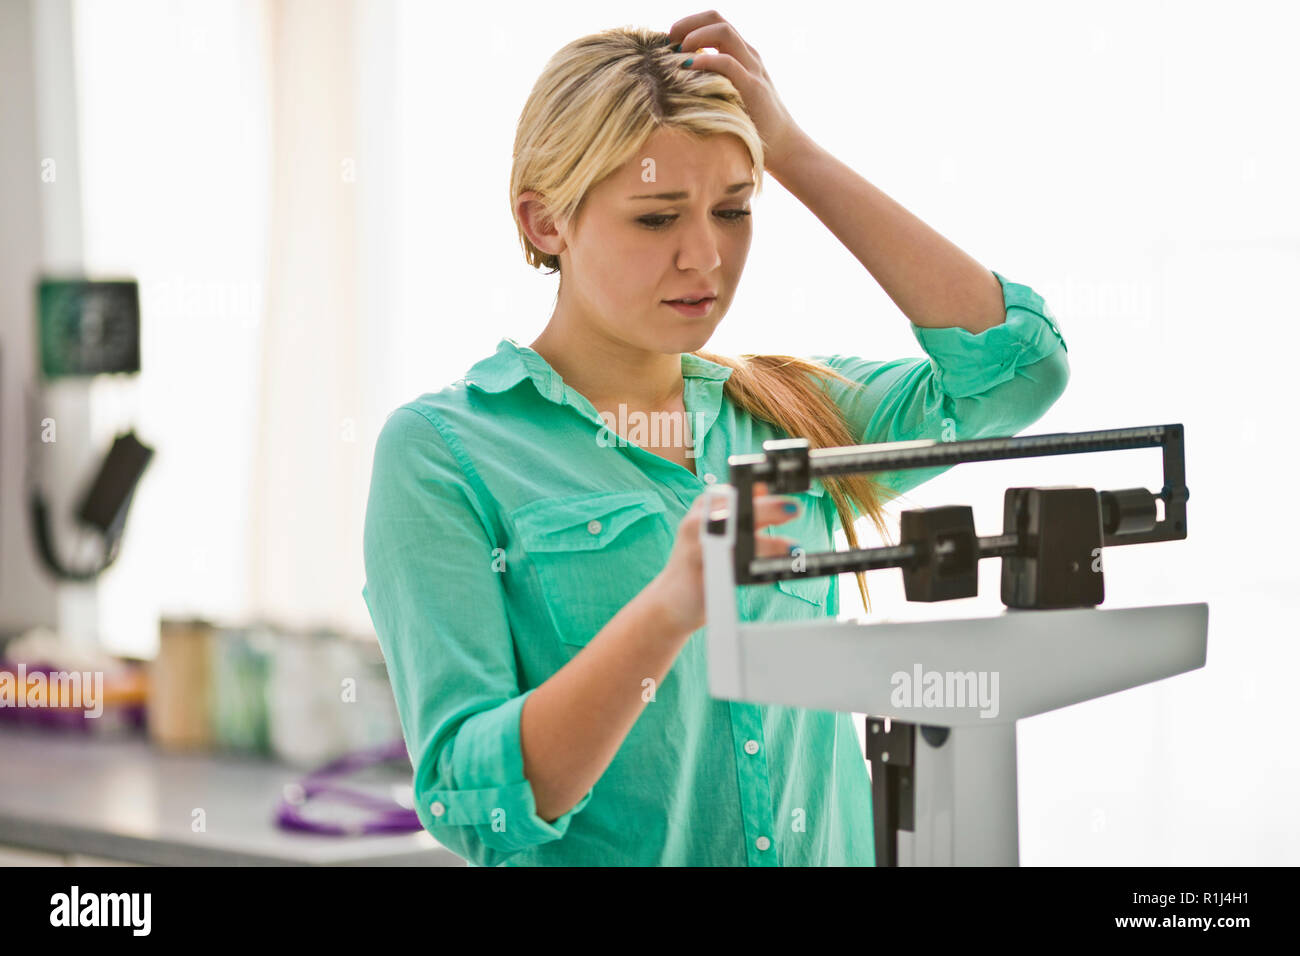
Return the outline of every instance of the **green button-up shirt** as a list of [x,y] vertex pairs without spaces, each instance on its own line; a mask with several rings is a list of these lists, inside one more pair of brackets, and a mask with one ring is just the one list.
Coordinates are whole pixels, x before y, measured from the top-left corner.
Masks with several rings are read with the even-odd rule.
[[[526,696],[576,655],[666,564],[680,521],[707,484],[728,481],[728,456],[761,451],[764,440],[791,436],[735,407],[723,394],[730,369],[683,353],[684,407],[691,418],[695,473],[633,443],[620,443],[586,398],[567,385],[538,353],[508,338],[455,383],[396,408],[378,435],[364,529],[365,584],[362,590],[385,658],[412,766],[418,818],[438,841],[476,865],[875,865],[869,776],[850,714],[711,699],[706,674],[707,627],[692,634],[603,775],[570,811],[550,822],[537,815],[520,748],[520,714]],[[1052,314],[1038,294],[995,273],[1003,287],[1006,321],[977,335],[960,328],[911,328],[928,357],[875,361],[849,355],[814,356],[859,385],[828,385],[860,443],[1014,435],[1040,418],[1065,389],[1069,374],[1064,340]],[[825,576],[736,589],[741,621],[834,619],[839,609],[838,578]],[[794,538],[808,553],[833,549],[838,518],[829,495],[815,480],[798,518],[766,532]],[[877,475],[900,494],[947,469]]]

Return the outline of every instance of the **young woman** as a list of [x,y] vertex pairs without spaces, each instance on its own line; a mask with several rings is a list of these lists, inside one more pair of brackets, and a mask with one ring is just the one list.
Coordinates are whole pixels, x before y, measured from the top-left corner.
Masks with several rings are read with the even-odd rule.
[[[716,13],[684,18],[667,33],[620,28],[578,39],[553,56],[524,107],[517,132],[509,197],[527,260],[561,274],[555,312],[531,346],[507,339],[455,383],[403,405],[388,418],[378,438],[365,529],[366,600],[386,659],[415,776],[416,806],[423,824],[439,841],[476,865],[874,865],[870,781],[850,715],[711,699],[708,692],[699,528],[704,487],[728,479],[728,456],[759,451],[767,439],[802,435],[817,447],[926,438],[952,440],[1015,434],[1040,418],[1062,393],[1069,375],[1063,338],[1040,296],[985,269],[812,142],[785,111],[757,53]],[[844,242],[904,312],[928,358],[872,361],[853,355],[722,357],[702,350],[730,306],[744,268],[763,171],[768,170]],[[886,537],[880,504],[945,470],[819,481],[806,494],[756,497],[757,555],[830,550],[837,527],[857,546],[853,520],[866,515]],[[743,621],[835,618],[840,596],[833,576],[736,589]],[[863,319],[851,353],[871,342]]]

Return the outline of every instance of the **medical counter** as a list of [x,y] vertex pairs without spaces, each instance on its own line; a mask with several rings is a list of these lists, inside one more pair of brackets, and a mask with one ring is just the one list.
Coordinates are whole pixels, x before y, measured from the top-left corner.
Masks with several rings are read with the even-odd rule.
[[[270,759],[210,753],[164,753],[141,737],[113,739],[54,732],[44,728],[6,727],[0,735],[0,865],[102,865],[115,863],[184,866],[300,865],[464,866],[465,862],[424,831],[396,835],[328,836],[285,830],[276,825],[272,815],[285,786],[302,777],[302,771]],[[203,832],[194,832],[195,820],[202,820]]]

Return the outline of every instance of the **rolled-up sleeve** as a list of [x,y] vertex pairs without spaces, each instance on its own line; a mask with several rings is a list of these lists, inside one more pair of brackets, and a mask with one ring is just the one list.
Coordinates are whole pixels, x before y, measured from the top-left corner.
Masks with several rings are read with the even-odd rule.
[[[874,361],[851,355],[810,356],[851,379],[853,387],[831,379],[825,386],[844,413],[851,430],[862,444],[928,439],[946,441],[1013,436],[1042,417],[1064,392],[1069,376],[1068,351],[1057,320],[1043,299],[1028,286],[1012,282],[994,272],[1003,290],[1005,321],[976,335],[961,327],[933,328],[910,326],[927,357]],[[949,469],[945,467],[877,473],[874,479],[896,494],[903,494]]]
[[390,415],[377,438],[364,527],[365,598],[386,662],[405,741],[414,769],[415,806],[421,823],[440,842],[475,865],[495,867],[522,850],[563,837],[572,819],[590,800],[591,790],[566,814],[549,823],[537,814],[531,785],[524,775],[520,730],[522,707],[530,691],[520,692],[502,580],[503,562],[492,543],[483,505],[439,427],[420,411],[404,406]]

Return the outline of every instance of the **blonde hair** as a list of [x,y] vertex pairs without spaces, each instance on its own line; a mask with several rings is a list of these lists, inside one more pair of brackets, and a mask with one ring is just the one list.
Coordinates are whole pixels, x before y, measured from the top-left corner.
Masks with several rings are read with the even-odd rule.
[[[521,112],[515,140],[510,185],[511,208],[528,264],[560,271],[559,257],[539,250],[527,236],[517,212],[517,200],[526,190],[538,193],[551,220],[575,220],[590,189],[635,156],[658,129],[671,128],[699,136],[734,135],[745,145],[753,161],[756,196],[763,187],[764,144],[733,83],[714,71],[680,69],[686,54],[672,53],[665,33],[638,27],[619,27],[582,37],[564,46],[548,61]],[[858,384],[825,365],[793,356],[744,354],[735,360],[698,349],[693,355],[733,369],[723,391],[732,404],[796,437],[807,438],[812,449],[860,444],[822,383],[832,377],[853,387]],[[858,547],[853,507],[870,518],[884,540],[890,541],[881,506],[893,493],[866,474],[823,479],[851,547]],[[870,602],[863,571],[855,573],[865,610],[870,614]]]

